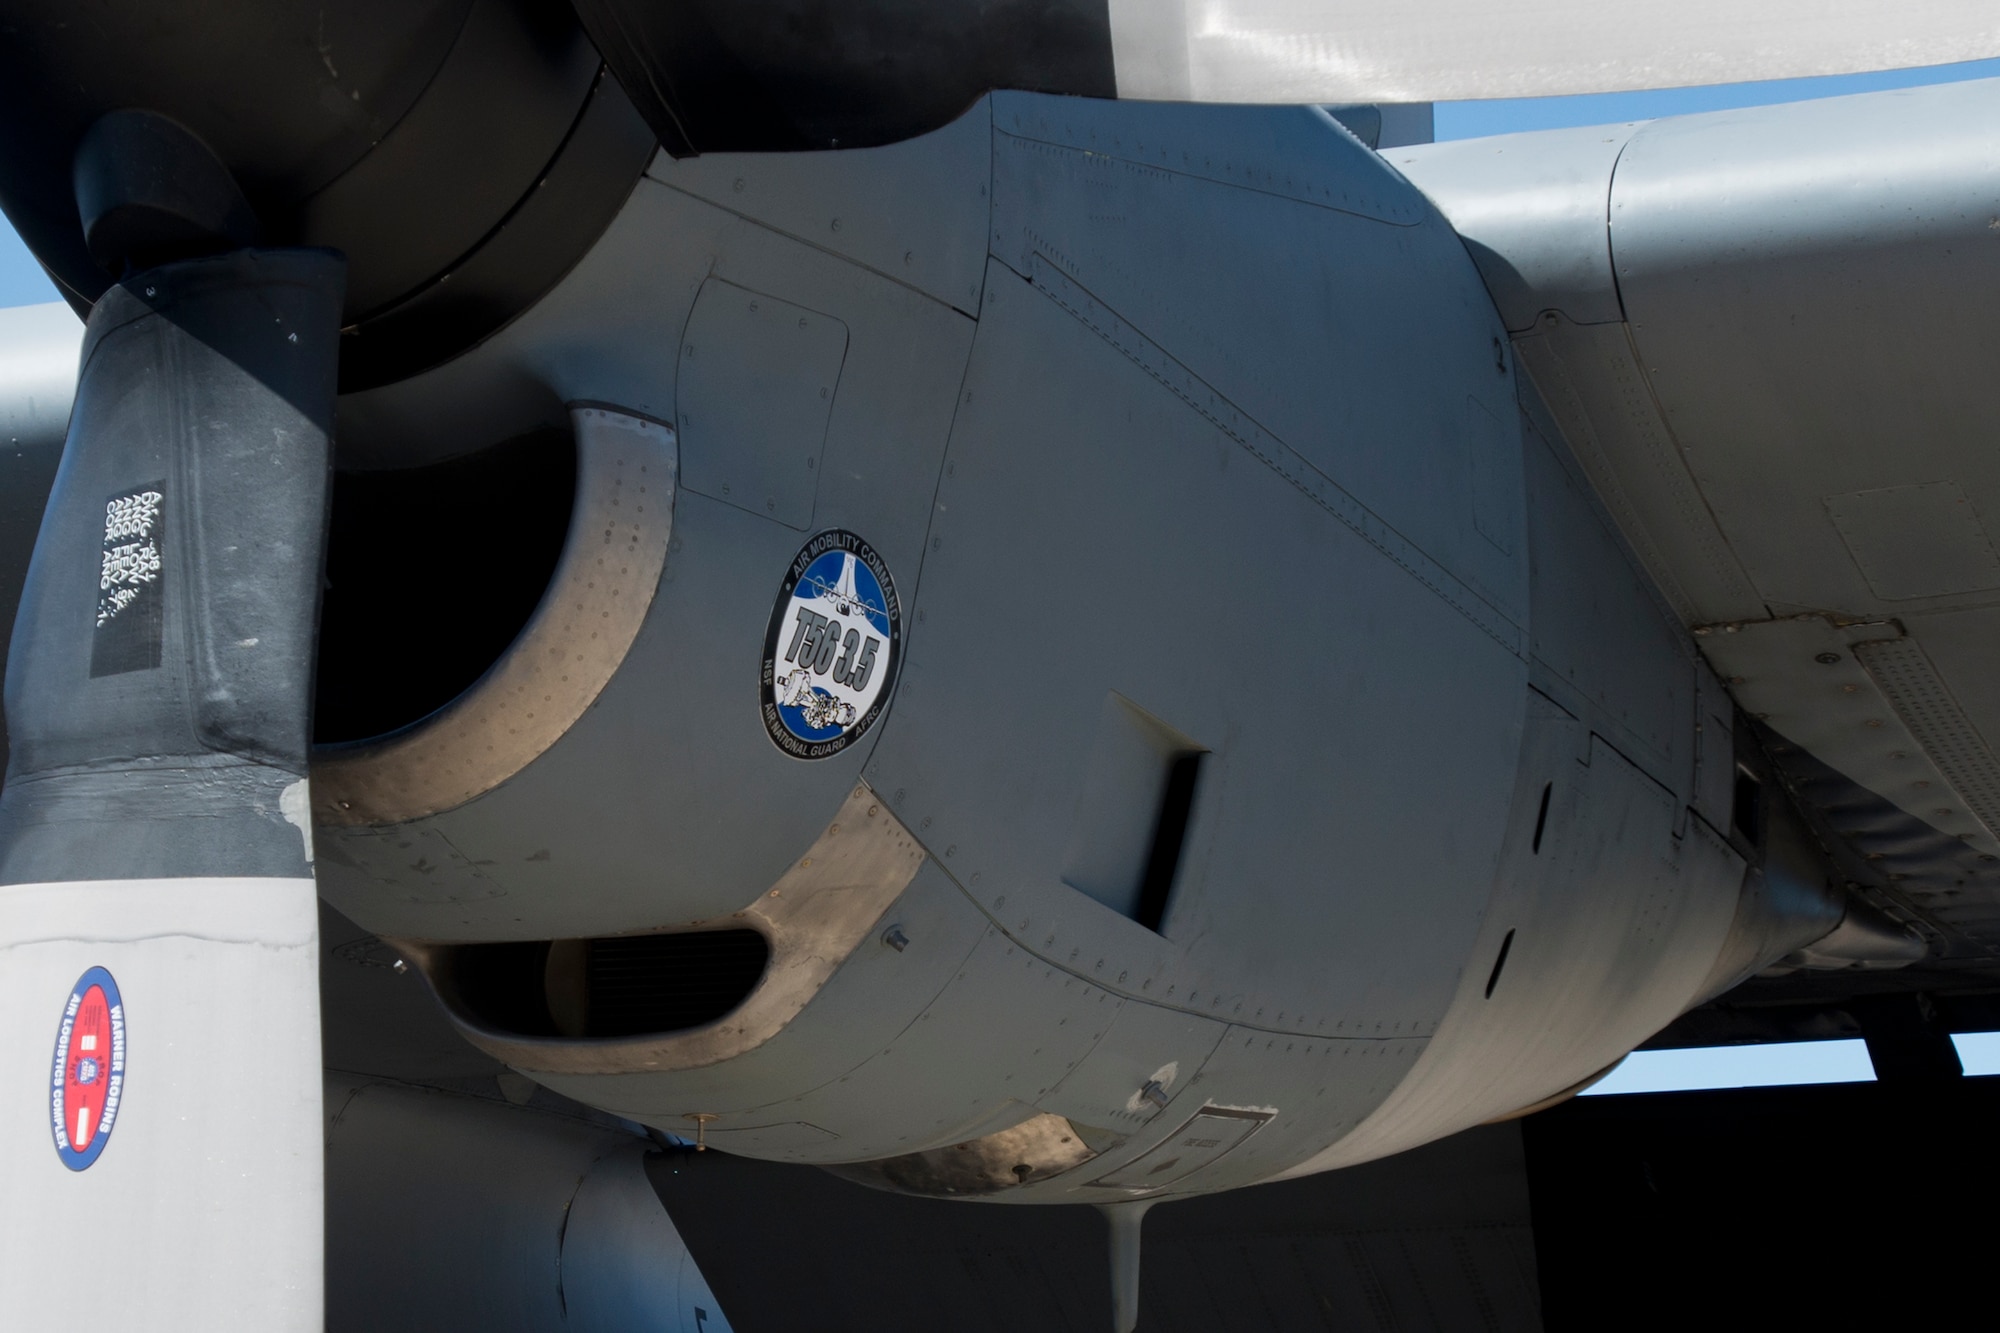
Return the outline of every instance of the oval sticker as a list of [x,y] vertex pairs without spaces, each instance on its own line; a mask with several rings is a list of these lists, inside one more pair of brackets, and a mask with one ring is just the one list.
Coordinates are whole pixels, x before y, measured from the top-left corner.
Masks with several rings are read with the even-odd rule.
[[118,1112],[125,1070],[126,1038],[122,998],[109,971],[93,966],[76,982],[65,1007],[55,1047],[51,1081],[51,1125],[58,1154],[66,1166],[75,1171],[85,1170],[98,1159],[110,1137]]
[[852,532],[831,529],[812,538],[792,561],[774,607],[766,638],[761,679],[761,711],[769,736],[784,752],[802,760],[834,756],[866,732],[883,712],[899,662],[901,609],[886,564],[872,547]]

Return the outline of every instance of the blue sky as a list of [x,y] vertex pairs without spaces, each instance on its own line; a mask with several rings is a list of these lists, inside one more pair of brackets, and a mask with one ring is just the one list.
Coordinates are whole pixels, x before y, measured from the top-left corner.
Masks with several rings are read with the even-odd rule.
[[[1610,123],[2000,75],[2000,59],[1962,64],[1849,76],[1764,82],[1634,93],[1438,104],[1435,110],[1436,134],[1442,140],[1578,125]],[[1602,1095],[1681,1088],[1866,1080],[1873,1077],[1859,1040],[1706,1050],[1639,1053],[1593,1091]],[[54,288],[10,227],[0,220],[0,308],[58,299]],[[1969,1073],[2000,1073],[2000,1033],[1956,1038]]]
[[2000,77],[2000,59],[1863,74],[1582,96],[1440,103],[1435,107],[1435,133],[1439,141],[1580,125],[1605,124],[1981,78]]
[[1862,1040],[1855,1039],[1634,1053],[1608,1077],[1583,1095],[1606,1095],[1691,1089],[1873,1081],[1873,1071]]
[[0,308],[59,300],[55,289],[13,230],[0,217]]
[[[1583,1095],[1610,1095],[1696,1089],[1875,1081],[1863,1041],[1851,1039],[1729,1047],[1637,1052]],[[1953,1040],[1966,1075],[2000,1075],[2000,1033],[1955,1034]]]

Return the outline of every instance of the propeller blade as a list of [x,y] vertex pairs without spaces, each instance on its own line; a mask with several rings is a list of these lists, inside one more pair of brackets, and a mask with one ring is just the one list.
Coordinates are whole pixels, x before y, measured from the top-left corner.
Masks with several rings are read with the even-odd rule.
[[1994,11],[1958,0],[1764,0],[1544,0],[1515,6],[1460,0],[1110,0],[1111,41],[1118,93],[1123,98],[1263,103],[1410,102],[1577,94],[1833,74],[1964,61],[2000,55],[2000,20]]
[[0,1285],[10,1327],[111,1326],[165,1330],[318,1330],[322,1321],[323,1171],[315,893],[305,775],[344,260],[328,251],[237,251],[153,267],[106,291],[89,319],[65,454],[41,526],[14,631],[5,688],[11,759],[0,806],[0,1140]]

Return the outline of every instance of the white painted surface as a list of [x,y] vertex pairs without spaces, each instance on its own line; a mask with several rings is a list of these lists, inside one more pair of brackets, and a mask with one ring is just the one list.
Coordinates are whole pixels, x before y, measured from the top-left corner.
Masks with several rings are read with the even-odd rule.
[[1769,0],[1752,6],[1729,0],[1549,0],[1528,7],[1475,0],[1170,0],[1109,0],[1117,91],[1122,98],[1223,102],[1410,102],[1576,94],[1848,73],[1981,59],[2000,54],[2000,11],[1958,0]]
[[[0,1066],[0,1280],[10,1328],[68,1328],[80,1320],[102,1327],[271,1333],[321,1328],[323,1247],[320,1035],[318,1017],[316,895],[312,879],[99,880],[0,887]],[[72,985],[92,965],[111,971],[124,1002],[128,1035],[126,1081],[117,1122],[95,1165],[75,1173],[59,1160],[50,1131],[50,1074],[59,1021]],[[85,1291],[77,1286],[78,1263],[95,1276]]]

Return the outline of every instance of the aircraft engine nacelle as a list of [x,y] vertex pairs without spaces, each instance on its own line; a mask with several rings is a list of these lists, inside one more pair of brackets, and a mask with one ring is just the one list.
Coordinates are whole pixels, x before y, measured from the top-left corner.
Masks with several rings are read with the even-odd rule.
[[[1745,826],[1733,708],[1639,575],[1514,364],[1503,327],[1458,238],[1418,192],[1320,110],[1149,106],[1002,94],[925,139],[852,153],[659,160],[599,244],[547,298],[479,349],[431,373],[342,401],[342,460],[387,487],[418,484],[478,440],[537,430],[574,469],[559,485],[499,487],[551,511],[543,596],[484,675],[438,711],[386,718],[315,761],[322,893],[421,967],[465,1036],[518,1070],[580,1101],[754,1156],[823,1163],[892,1189],[1069,1202],[1215,1188],[1381,1155],[1529,1105],[1589,1078],[1704,996],[1834,926],[1838,907],[1738,908],[1760,833]],[[458,533],[443,555],[387,565],[447,615],[481,598],[539,529],[467,481],[410,510]],[[332,620],[343,582],[339,492],[321,701],[421,666],[428,640]],[[382,524],[369,538],[384,553],[423,523]]]
[[326,1082],[328,1328],[393,1333],[462,1328],[618,1333],[641,1328],[666,1333],[727,1333],[728,1323],[646,1176],[645,1159],[654,1146],[622,1129],[492,1100],[334,1076]]

